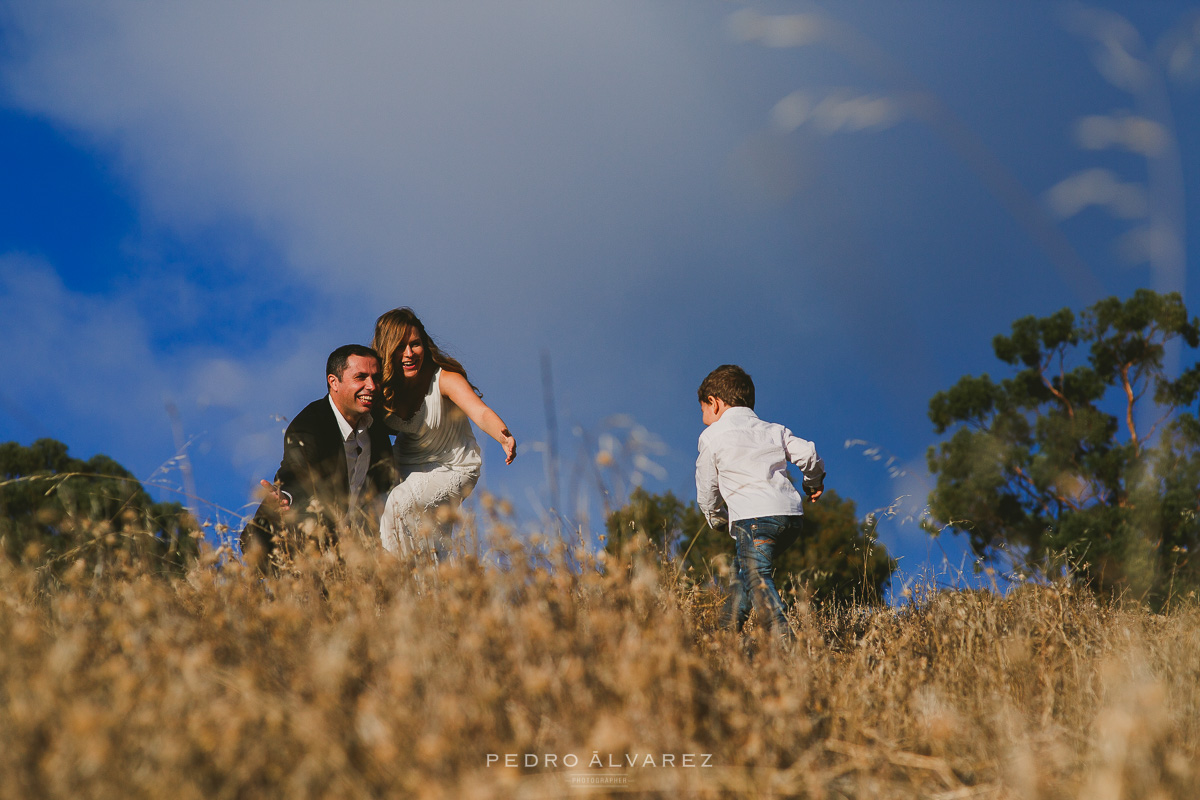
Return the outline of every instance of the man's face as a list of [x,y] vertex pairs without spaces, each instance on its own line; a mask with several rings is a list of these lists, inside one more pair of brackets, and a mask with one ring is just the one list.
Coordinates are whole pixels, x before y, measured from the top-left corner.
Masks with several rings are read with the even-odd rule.
[[351,355],[341,376],[328,375],[327,379],[331,398],[341,414],[352,425],[356,424],[362,415],[370,411],[374,401],[376,389],[380,378],[380,369],[378,360],[372,357]]

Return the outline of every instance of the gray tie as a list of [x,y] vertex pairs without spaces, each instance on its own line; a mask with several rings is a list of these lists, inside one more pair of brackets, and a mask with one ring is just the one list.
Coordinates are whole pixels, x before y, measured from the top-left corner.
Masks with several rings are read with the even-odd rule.
[[362,438],[366,431],[358,431],[355,436],[357,448],[357,456],[350,479],[351,506],[356,502],[365,481],[368,466],[369,456],[363,446]]

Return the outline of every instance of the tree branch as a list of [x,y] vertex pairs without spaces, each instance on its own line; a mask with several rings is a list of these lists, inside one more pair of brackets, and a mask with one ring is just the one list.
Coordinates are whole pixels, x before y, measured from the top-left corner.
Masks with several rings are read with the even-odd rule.
[[[1049,354],[1045,363],[1039,363],[1038,374],[1043,384],[1050,392],[1066,409],[1069,419],[1074,420],[1074,415],[1073,406],[1061,391],[1056,389],[1051,381],[1047,378],[1045,373],[1053,359],[1053,354]],[[1065,380],[1065,368],[1063,364],[1064,354],[1060,347],[1058,351],[1060,366],[1060,380]]]
[[[1025,489],[1031,496],[1037,500],[1041,499],[1042,493],[1037,491],[1036,487],[1031,478],[1029,478],[1021,467],[1018,466],[1013,468],[1015,475],[1021,479],[1021,487]],[[1065,505],[1074,511],[1078,511],[1082,508],[1071,500],[1056,492],[1051,492],[1048,494],[1061,504]]]
[[1127,398],[1127,408],[1126,421],[1130,433],[1131,441],[1135,449],[1135,457],[1140,455],[1140,445],[1134,421],[1134,406],[1136,399],[1130,379],[1129,375],[1131,363],[1125,363],[1121,365],[1120,372],[1122,386]]

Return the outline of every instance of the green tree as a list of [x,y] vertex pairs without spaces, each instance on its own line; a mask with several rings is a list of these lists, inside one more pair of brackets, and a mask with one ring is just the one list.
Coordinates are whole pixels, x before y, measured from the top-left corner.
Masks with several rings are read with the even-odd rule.
[[930,401],[929,416],[939,434],[953,431],[949,439],[928,450],[928,465],[938,479],[929,501],[933,519],[969,536],[975,553],[990,557],[1002,545],[1030,567],[1053,571],[1070,562],[1078,577],[1100,593],[1125,591],[1157,603],[1200,578],[1200,563],[1192,557],[1200,541],[1200,429],[1194,409],[1200,387],[1200,363],[1171,371],[1168,364],[1200,346],[1200,324],[1188,314],[1180,296],[1139,289],[1128,301],[1110,297],[1085,310],[1078,319],[1068,308],[1044,318],[1027,317],[1014,322],[1011,334],[993,339],[994,354],[1014,371],[1001,381],[968,375]]
[[[879,602],[896,564],[883,545],[875,540],[875,521],[858,521],[854,502],[828,489],[817,503],[806,504],[803,537],[778,560],[776,583],[784,597],[803,584],[816,601]],[[631,495],[627,504],[610,515],[606,522],[605,549],[619,556],[636,533],[644,534],[662,552],[702,579],[717,575],[719,559],[731,564],[735,544],[729,533],[710,528],[695,502],[683,503],[670,492],[655,496],[638,487]]]
[[0,443],[0,549],[11,561],[35,561],[56,572],[80,559],[91,566],[117,559],[131,558],[142,562],[156,571],[178,571],[197,554],[198,543],[191,533],[197,527],[180,504],[154,502],[133,475],[108,456],[97,455],[86,461],[70,457],[66,444],[50,439],[41,439],[26,447],[14,442]]

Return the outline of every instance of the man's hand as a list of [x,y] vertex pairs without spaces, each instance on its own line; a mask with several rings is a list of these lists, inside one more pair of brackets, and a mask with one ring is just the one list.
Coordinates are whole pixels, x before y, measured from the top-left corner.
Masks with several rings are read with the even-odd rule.
[[824,490],[823,486],[809,492],[808,493],[808,498],[810,502],[816,502],[822,495]]
[[267,497],[273,497],[280,510],[288,510],[290,507],[290,497],[280,488],[278,484],[270,482],[264,479],[260,481],[260,485],[267,491]]

